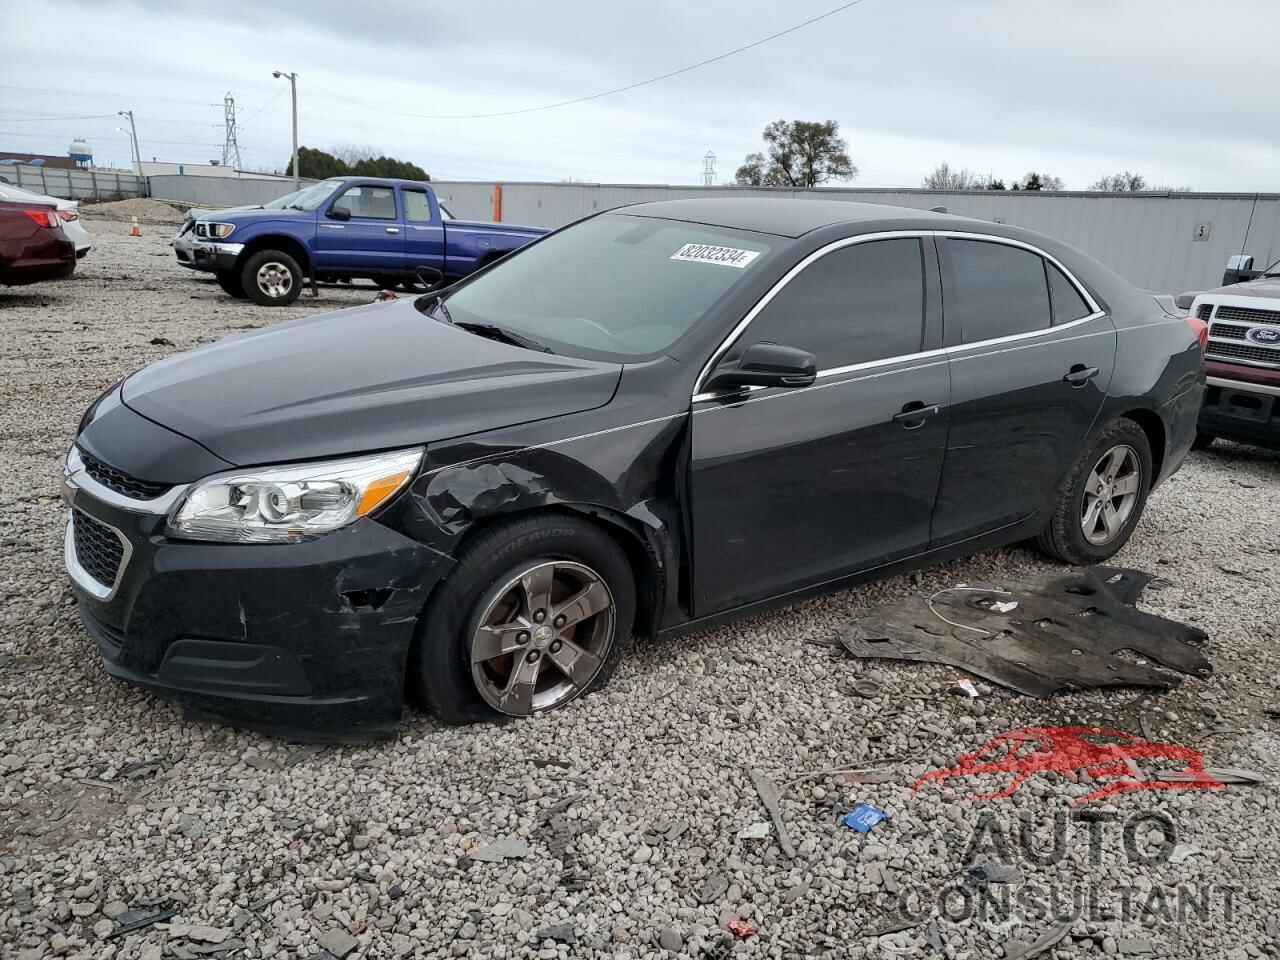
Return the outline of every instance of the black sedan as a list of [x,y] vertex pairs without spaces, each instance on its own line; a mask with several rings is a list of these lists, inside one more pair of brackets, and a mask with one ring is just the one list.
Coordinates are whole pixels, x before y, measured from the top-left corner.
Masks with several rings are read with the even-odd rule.
[[632,638],[694,629],[816,592],[1029,538],[1054,557],[1077,565],[1108,559],[1129,539],[1151,490],[1178,468],[1193,441],[1203,390],[1203,323],[1167,316],[1155,301],[1082,253],[1022,229],[920,211],[832,200],[716,199],[648,203],[601,214],[556,232],[444,291],[280,324],[155,363],[112,387],[86,412],[65,469],[65,496],[71,507],[64,554],[84,622],[113,676],[173,694],[201,711],[277,730],[342,734],[391,730],[407,692],[448,723],[551,710],[604,683]]

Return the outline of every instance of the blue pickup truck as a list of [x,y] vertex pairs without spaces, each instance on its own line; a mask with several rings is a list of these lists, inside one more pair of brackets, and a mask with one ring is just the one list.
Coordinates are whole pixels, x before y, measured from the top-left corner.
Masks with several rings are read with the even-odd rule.
[[321,181],[264,205],[215,211],[197,211],[184,222],[173,244],[180,265],[214,273],[225,293],[263,305],[287,305],[297,299],[304,282],[335,282],[363,279],[409,291],[425,289],[430,283],[458,279],[548,232],[544,229],[453,219],[427,182],[344,176]]

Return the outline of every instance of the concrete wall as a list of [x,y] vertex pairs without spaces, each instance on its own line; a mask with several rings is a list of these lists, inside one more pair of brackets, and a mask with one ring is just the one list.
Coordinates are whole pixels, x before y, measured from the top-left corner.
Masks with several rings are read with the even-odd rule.
[[[949,193],[915,190],[820,189],[805,191],[724,187],[690,187],[541,183],[503,183],[502,188],[502,220],[553,228],[602,210],[631,203],[693,197],[759,195],[856,201],[924,208],[945,206],[948,212],[1027,227],[1049,235],[1088,252],[1142,288],[1171,293],[1218,284],[1228,256],[1242,251],[1253,254],[1258,268],[1280,257],[1280,194],[1106,194],[973,191]],[[432,185],[456,216],[468,219],[491,219],[494,183],[438,182]]]
[[112,200],[145,196],[145,181],[126,171],[95,169],[74,169],[20,164],[16,165],[0,164],[0,179],[31,192],[64,199],[89,200]]
[[[256,179],[231,177],[221,178],[181,175],[160,175],[149,177],[151,196],[158,199],[179,201],[200,207],[219,208],[263,203],[293,191],[292,180]],[[300,180],[303,186],[316,181],[305,179]]]

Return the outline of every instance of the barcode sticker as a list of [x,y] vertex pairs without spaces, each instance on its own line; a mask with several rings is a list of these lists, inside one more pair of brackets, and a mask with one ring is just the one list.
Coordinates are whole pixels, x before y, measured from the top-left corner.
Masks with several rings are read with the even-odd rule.
[[748,250],[722,246],[696,243],[687,243],[670,256],[671,260],[706,263],[744,269],[759,255],[759,251]]

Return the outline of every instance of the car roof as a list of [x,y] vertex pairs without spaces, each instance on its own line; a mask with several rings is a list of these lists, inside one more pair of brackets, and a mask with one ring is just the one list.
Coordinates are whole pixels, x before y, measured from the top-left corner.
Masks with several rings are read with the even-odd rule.
[[784,197],[725,197],[719,198],[658,201],[626,206],[614,211],[628,215],[675,220],[796,238],[817,229],[840,224],[858,224],[870,230],[881,226],[901,228],[908,222],[911,227],[927,229],[956,229],[976,221],[943,213],[890,205],[850,201],[807,199]]

